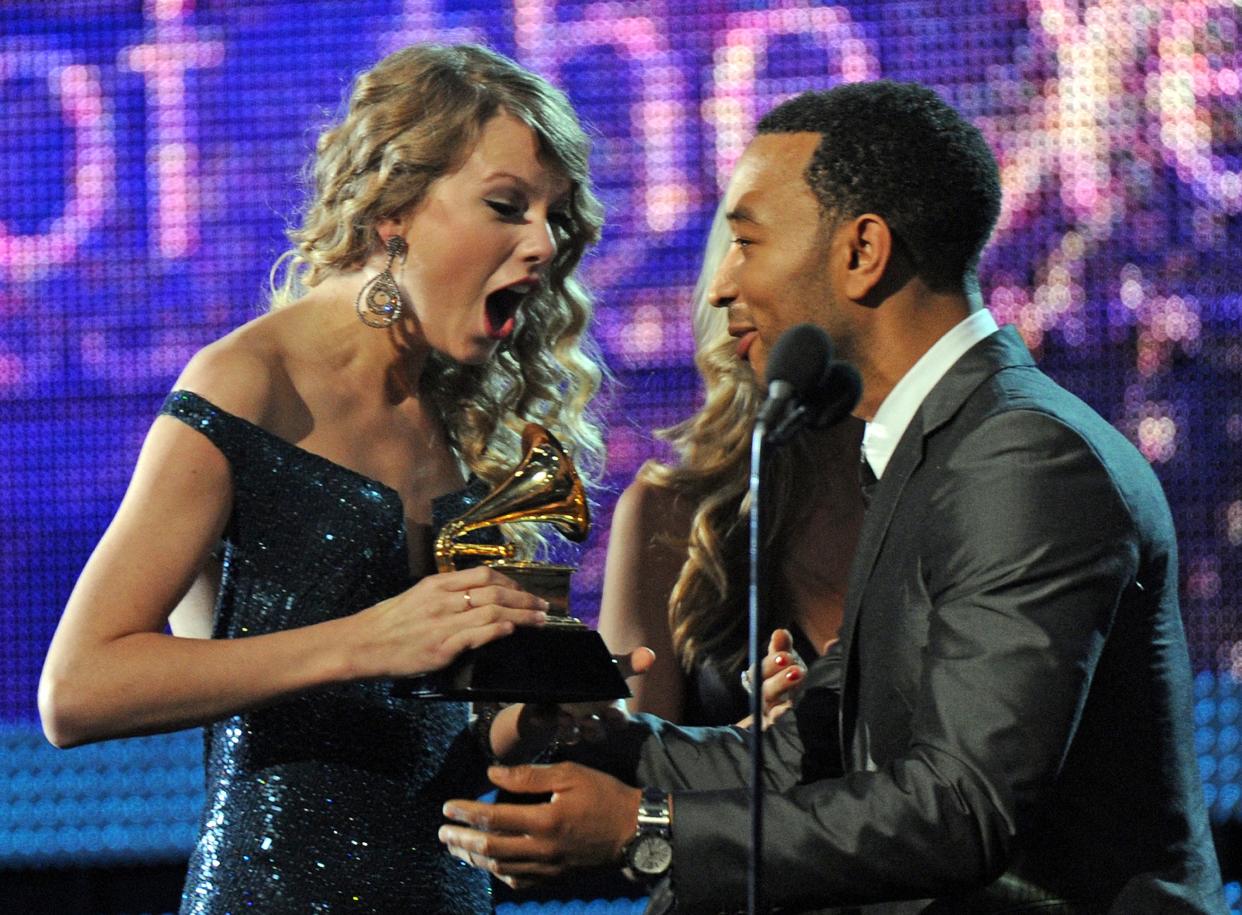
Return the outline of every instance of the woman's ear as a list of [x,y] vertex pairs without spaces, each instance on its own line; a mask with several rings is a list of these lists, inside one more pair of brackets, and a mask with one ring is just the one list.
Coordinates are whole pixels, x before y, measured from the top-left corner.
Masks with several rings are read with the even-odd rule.
[[847,297],[856,301],[866,300],[880,284],[890,264],[893,252],[893,236],[885,220],[876,214],[866,213],[846,222],[838,229],[838,242],[846,247],[847,262],[840,288]]
[[378,246],[380,250],[386,249],[389,239],[397,235],[403,235],[405,230],[403,220],[392,217],[385,217],[375,221],[375,231],[378,238]]

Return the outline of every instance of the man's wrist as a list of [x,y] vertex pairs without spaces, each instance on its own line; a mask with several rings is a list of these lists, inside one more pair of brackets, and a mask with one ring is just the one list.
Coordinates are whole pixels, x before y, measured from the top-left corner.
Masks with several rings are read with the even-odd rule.
[[548,762],[561,747],[556,730],[554,713],[549,726],[546,715],[530,704],[494,702],[474,703],[471,727],[490,765],[511,765]]
[[496,718],[505,706],[500,703],[484,702],[478,702],[473,705],[471,712],[470,728],[476,740],[478,745],[489,765],[495,765],[501,763],[500,755],[495,750],[492,735],[493,726]]

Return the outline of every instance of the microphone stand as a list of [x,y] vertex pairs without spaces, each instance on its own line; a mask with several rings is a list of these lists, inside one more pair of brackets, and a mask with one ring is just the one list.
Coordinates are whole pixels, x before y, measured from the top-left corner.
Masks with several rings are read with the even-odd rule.
[[[749,627],[748,652],[752,725],[749,734],[751,757],[750,807],[751,835],[748,863],[748,913],[758,915],[763,909],[762,850],[763,828],[762,792],[764,712],[762,666],[766,646],[761,642],[767,620],[769,582],[760,561],[764,540],[765,513],[763,509],[763,445],[777,446],[790,439],[816,410],[805,398],[818,393],[827,394],[833,371],[831,342],[822,329],[810,324],[800,324],[784,332],[774,346],[768,368],[769,379],[767,398],[759,411],[752,431],[749,488],[749,584],[748,595]],[[821,426],[831,421],[824,415]]]
[[748,864],[748,914],[757,915],[762,911],[762,845],[763,829],[761,776],[763,771],[763,682],[761,668],[765,647],[761,643],[767,607],[767,580],[760,563],[763,529],[761,508],[763,447],[766,436],[766,419],[761,415],[756,422],[752,433],[749,487],[749,584],[748,590],[750,699],[752,722],[749,736],[751,753],[751,780],[750,789],[751,839]]
[[783,418],[778,416],[769,432],[767,416],[761,410],[752,432],[749,495],[748,669],[751,687],[750,695],[751,726],[748,734],[751,760],[750,785],[751,838],[748,861],[748,914],[759,915],[763,910],[762,851],[763,827],[762,790],[761,780],[764,767],[762,669],[766,646],[762,640],[768,617],[769,577],[760,561],[766,529],[767,514],[763,511],[765,484],[763,460],[765,444],[775,447],[788,441],[799,429],[810,411],[802,404],[796,403]]

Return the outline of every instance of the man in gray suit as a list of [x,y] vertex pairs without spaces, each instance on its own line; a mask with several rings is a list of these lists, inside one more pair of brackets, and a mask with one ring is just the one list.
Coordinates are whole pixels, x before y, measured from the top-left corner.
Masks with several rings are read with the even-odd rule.
[[[870,503],[852,570],[839,650],[812,664],[802,699],[766,733],[764,882],[770,902],[787,910],[856,905],[866,912],[1217,913],[1225,909],[1192,747],[1191,681],[1177,597],[1176,545],[1169,511],[1155,475],[1135,449],[1092,410],[1041,373],[1012,328],[998,329],[981,301],[974,269],[1000,209],[999,172],[982,136],[929,89],[879,81],[798,96],[769,113],[738,165],[725,201],[735,241],[714,282],[713,297],[758,373],[781,332],[805,320],[821,325],[862,375],[863,467]],[[680,911],[737,910],[745,900],[748,840],[747,749],[737,729],[686,729],[638,715],[570,763],[493,770],[494,781],[509,791],[554,792],[551,803],[523,806],[450,801],[441,837],[458,855],[515,883],[585,865],[621,863],[670,885]]]

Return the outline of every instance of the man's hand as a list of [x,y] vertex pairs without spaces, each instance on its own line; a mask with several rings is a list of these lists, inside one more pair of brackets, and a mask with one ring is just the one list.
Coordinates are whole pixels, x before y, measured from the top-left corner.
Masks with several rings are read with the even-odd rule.
[[[581,739],[596,742],[605,738],[608,729],[621,726],[628,720],[623,699],[610,702],[514,704],[506,708],[495,717],[489,734],[494,755],[507,764],[521,763],[536,757],[554,738],[563,744],[572,745]],[[625,654],[613,656],[623,677],[627,678],[645,673],[654,661],[655,655],[649,648],[639,647]]]
[[624,846],[635,833],[641,792],[608,775],[580,765],[568,762],[544,766],[491,767],[488,774],[492,782],[506,791],[517,793],[553,794],[550,802],[538,804],[490,804],[467,800],[449,800],[442,809],[446,818],[457,822],[440,827],[439,839],[455,856],[476,867],[487,870],[515,889],[532,884],[536,878],[557,876],[573,868],[620,863]]
[[[610,702],[562,703],[558,708],[558,720],[557,737],[563,744],[571,745],[582,739],[597,743],[606,739],[608,732],[623,726],[629,721],[626,700],[617,700]],[[627,653],[613,656],[623,677],[627,679],[645,674],[655,660],[655,653],[647,647],[639,647]]]

